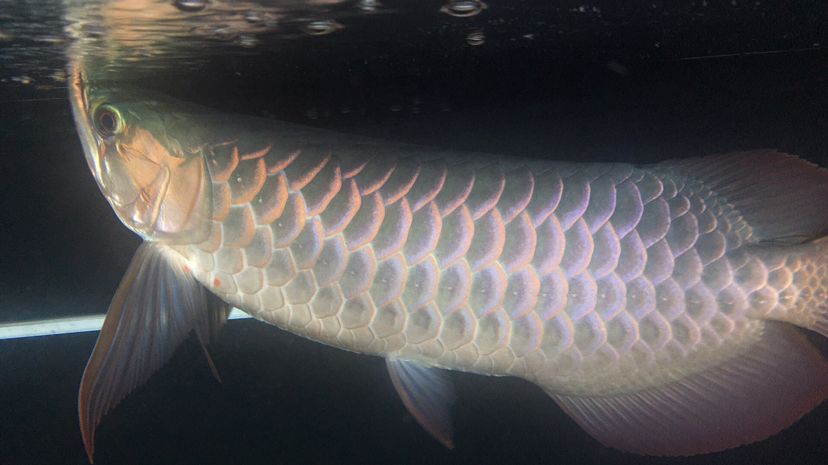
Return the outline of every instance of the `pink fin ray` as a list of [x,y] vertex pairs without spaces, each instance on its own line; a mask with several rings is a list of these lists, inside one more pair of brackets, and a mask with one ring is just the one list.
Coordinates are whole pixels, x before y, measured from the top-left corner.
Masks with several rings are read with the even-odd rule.
[[825,202],[828,197],[828,170],[794,156],[770,150],[749,151],[663,162],[654,166],[701,181],[705,186],[724,198],[741,214],[752,229],[752,241],[759,242],[798,243],[828,234],[828,217],[825,213]]
[[[223,303],[209,301],[206,293],[190,273],[164,256],[160,245],[145,242],[137,251],[111,303],[94,349],[85,369],[80,387],[78,404],[81,432],[89,461],[93,462],[95,430],[102,417],[133,390],[141,385],[171,357],[175,350],[194,329],[203,347],[214,339],[227,317],[229,308]],[[218,374],[208,354],[208,362],[217,379]]]
[[386,362],[392,382],[408,411],[425,430],[449,449],[454,448],[450,414],[450,409],[455,399],[454,388],[445,371],[421,365],[417,362],[388,358]]
[[789,325],[767,322],[760,339],[743,353],[711,369],[697,373],[667,384],[638,391],[592,397],[551,394],[558,404],[590,434],[605,445],[634,453],[663,456],[684,456],[718,451],[761,440],[783,430],[822,402],[828,395],[828,364],[802,334]]

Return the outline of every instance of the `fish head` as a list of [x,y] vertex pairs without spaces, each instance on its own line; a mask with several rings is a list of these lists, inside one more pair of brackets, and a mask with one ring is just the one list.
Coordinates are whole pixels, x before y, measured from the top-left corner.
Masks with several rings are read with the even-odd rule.
[[209,233],[210,185],[203,154],[197,145],[185,141],[187,114],[180,111],[174,103],[153,94],[92,83],[81,68],[72,71],[70,95],[75,122],[84,150],[87,163],[100,189],[122,222],[144,239],[175,243],[194,243],[205,239]]

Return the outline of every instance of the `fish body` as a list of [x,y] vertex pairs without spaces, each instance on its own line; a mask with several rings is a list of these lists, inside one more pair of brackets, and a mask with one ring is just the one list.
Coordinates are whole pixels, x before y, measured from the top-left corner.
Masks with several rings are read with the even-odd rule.
[[758,331],[756,317],[786,313],[775,306],[790,300],[794,283],[808,280],[801,271],[803,255],[787,248],[778,255],[750,251],[751,229],[724,200],[669,165],[643,168],[625,164],[560,163],[537,160],[517,160],[483,154],[456,155],[417,148],[387,146],[349,166],[341,158],[358,160],[372,148],[358,142],[320,145],[313,133],[280,143],[240,148],[234,143],[217,143],[205,150],[212,204],[208,236],[199,242],[170,247],[185,259],[199,281],[222,299],[264,321],[309,338],[344,349],[384,356],[391,355],[440,367],[491,375],[511,375],[529,379],[564,395],[598,394],[662,383],[687,364],[702,367],[716,362],[718,350],[733,350]]
[[[102,190],[124,223],[147,240],[119,289],[106,320],[146,322],[149,317],[182,322],[171,339],[177,343],[193,328],[205,345],[221,325],[227,304],[296,334],[339,348],[386,357],[393,384],[418,422],[446,445],[452,445],[448,408],[454,395],[442,369],[524,378],[540,386],[585,429],[604,444],[641,454],[682,455],[720,450],[767,437],[790,424],[828,397],[828,365],[793,325],[828,335],[825,301],[828,290],[828,245],[820,239],[828,229],[828,216],[820,201],[828,196],[828,172],[791,156],[765,151],[690,159],[651,165],[568,163],[439,150],[351,137],[294,125],[215,113],[162,100],[130,98],[88,86],[79,70],[73,84],[73,109],[90,166]],[[155,345],[141,330],[112,325],[104,328],[81,385],[81,423],[90,458],[94,428],[104,412],[160,365],[177,344]],[[112,355],[111,347],[132,346],[131,355]],[[121,372],[138,373],[128,382],[117,381]]]

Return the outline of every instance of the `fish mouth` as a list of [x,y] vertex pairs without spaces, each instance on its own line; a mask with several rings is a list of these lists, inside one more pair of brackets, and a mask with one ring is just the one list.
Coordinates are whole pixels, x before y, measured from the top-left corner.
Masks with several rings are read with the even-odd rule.
[[[99,178],[100,168],[100,158],[98,152],[95,136],[89,123],[88,113],[89,107],[87,96],[87,83],[81,60],[73,60],[70,64],[70,82],[69,89],[71,106],[76,129],[84,151],[85,158],[90,170],[98,181]],[[100,182],[98,182],[100,188]]]

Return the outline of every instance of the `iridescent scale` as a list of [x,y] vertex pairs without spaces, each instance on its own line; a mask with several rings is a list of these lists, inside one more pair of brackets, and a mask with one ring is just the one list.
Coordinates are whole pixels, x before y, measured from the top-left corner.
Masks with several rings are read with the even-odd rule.
[[462,159],[405,147],[380,151],[365,147],[347,147],[343,150],[369,156],[344,156],[320,146],[285,152],[268,145],[242,150],[233,142],[204,151],[212,183],[212,227],[208,241],[175,248],[187,258],[198,279],[219,296],[256,317],[312,339],[361,353],[388,354],[433,365],[482,373],[520,376],[564,392],[591,393],[653,385],[672,377],[671,366],[711,366],[722,355],[716,353],[728,340],[756,337],[753,312],[768,317],[798,297],[797,257],[763,259],[748,252],[752,231],[743,219],[705,186],[665,167],[638,168],[623,164],[573,164],[472,155]]

